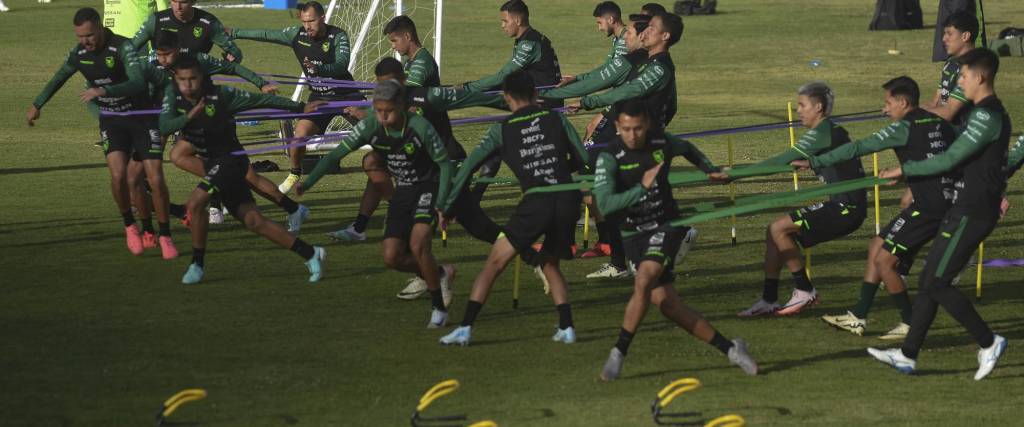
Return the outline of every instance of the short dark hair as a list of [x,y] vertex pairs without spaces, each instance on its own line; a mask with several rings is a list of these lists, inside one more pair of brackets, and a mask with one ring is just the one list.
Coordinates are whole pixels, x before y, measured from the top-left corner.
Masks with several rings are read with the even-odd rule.
[[658,3],[645,3],[641,8],[641,12],[645,14],[653,16],[662,13],[666,13],[667,11],[665,7]]
[[502,85],[502,89],[504,93],[514,99],[523,101],[533,99],[536,91],[534,78],[527,72],[522,70],[517,70],[508,75],[504,80]]
[[943,28],[948,27],[952,27],[961,32],[965,32],[970,33],[970,40],[972,43],[977,39],[979,32],[979,23],[977,17],[972,13],[965,11],[960,11],[948,17],[944,23]]
[[175,71],[194,69],[198,71],[202,74],[202,68],[198,60],[195,56],[191,55],[181,55],[175,62],[171,67]]
[[295,8],[301,12],[305,12],[311,8],[317,12],[318,16],[322,16],[325,15],[325,10],[324,6],[320,3],[316,1],[311,1],[304,3],[297,3]]
[[596,5],[593,14],[594,17],[601,17],[607,15],[612,15],[615,20],[621,20],[621,9],[615,2],[611,1],[604,1]]
[[386,57],[381,59],[375,67],[374,72],[376,77],[389,76],[404,79],[405,75],[404,69],[401,63],[396,59],[392,57]]
[[180,47],[179,40],[175,32],[163,30],[157,33],[153,41],[153,48],[156,50],[168,50],[177,49]]
[[411,18],[405,15],[401,15],[393,18],[386,24],[383,30],[383,34],[386,36],[392,33],[398,33],[409,34],[412,40],[419,44],[420,42],[415,24]]
[[630,14],[629,17],[631,24],[635,29],[636,33],[641,33],[646,29],[649,24],[651,18],[649,15],[641,14]]
[[670,47],[677,43],[681,39],[684,29],[684,25],[681,17],[677,15],[669,13],[659,13],[653,17],[660,18],[663,27],[670,35],[667,44]]
[[529,24],[529,8],[523,0],[508,0],[500,7],[500,11],[506,12],[512,15],[519,16],[524,24]]
[[650,116],[650,112],[646,103],[638,99],[631,99],[624,102],[618,109],[619,116],[624,115],[632,117],[643,117],[646,121]]
[[882,85],[882,88],[887,91],[892,96],[906,100],[910,106],[915,107],[919,106],[920,92],[918,84],[911,78],[907,76],[900,76],[890,80]]
[[1000,60],[996,53],[988,49],[974,49],[969,52],[957,58],[958,61],[961,65],[971,69],[972,71],[980,73],[991,86],[998,72]]
[[95,8],[82,8],[76,11],[73,19],[73,23],[76,27],[82,25],[86,22],[99,23],[100,21],[100,15]]

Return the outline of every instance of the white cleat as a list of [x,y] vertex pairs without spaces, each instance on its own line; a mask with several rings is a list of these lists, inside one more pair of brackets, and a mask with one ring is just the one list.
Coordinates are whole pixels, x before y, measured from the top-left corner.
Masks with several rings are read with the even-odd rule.
[[974,377],[975,380],[980,380],[986,377],[994,368],[998,360],[1004,352],[1007,346],[1007,340],[1003,337],[999,335],[994,335],[994,341],[991,347],[979,349],[978,356],[979,367]]
[[407,281],[407,286],[400,292],[396,295],[399,299],[408,300],[414,300],[426,294],[428,289],[425,280],[417,276]]
[[571,344],[576,342],[576,334],[574,329],[571,325],[565,329],[558,329],[552,337],[552,341],[565,343],[566,344]]
[[366,240],[366,236],[365,232],[357,232],[354,228],[354,224],[350,224],[348,227],[331,233],[327,233],[327,236],[333,240],[345,242],[353,242],[364,241]]
[[471,326],[459,326],[449,334],[439,339],[439,343],[443,345],[454,345],[465,346],[469,345],[471,338]]
[[687,232],[682,241],[674,260],[674,266],[679,267],[687,254],[695,244],[699,235],[698,229],[691,227]]
[[453,285],[456,275],[456,269],[453,264],[443,265],[442,268],[445,274],[440,279],[440,284],[444,305],[446,309],[452,304],[453,298]]
[[600,377],[602,381],[612,381],[618,378],[621,373],[624,363],[624,356],[617,347],[613,347],[603,367]]
[[806,307],[817,304],[819,300],[815,289],[809,292],[797,289],[794,289],[790,300],[781,308],[776,313],[778,316],[789,316],[798,314]]
[[858,318],[851,312],[847,310],[847,313],[840,315],[828,315],[822,316],[822,320],[836,328],[850,332],[858,336],[863,336],[866,326],[867,320]]
[[540,266],[537,266],[533,269],[535,274],[541,281],[543,286],[543,290],[545,295],[550,295],[550,285]]
[[214,207],[210,207],[208,213],[209,211],[209,224],[222,224],[224,221],[224,215],[221,209]]
[[730,362],[731,363],[739,367],[747,374],[752,376],[757,375],[758,367],[757,363],[750,355],[748,351],[744,340],[738,338],[731,341],[734,345],[729,350],[727,356]]
[[619,269],[609,263],[604,263],[598,270],[587,275],[586,278],[590,279],[599,278],[624,278],[629,276],[629,272],[628,269]]
[[0,4],[0,12],[7,12],[10,10],[5,4],[1,3]]
[[901,340],[905,339],[910,329],[910,325],[901,322],[900,324],[887,332],[880,337],[880,339],[887,340]]
[[448,313],[445,311],[441,311],[435,308],[436,309],[432,309],[431,315],[431,319],[427,326],[428,329],[437,329],[446,326],[448,317]]
[[287,215],[288,232],[294,235],[298,234],[301,228],[301,226],[310,216],[310,210],[305,205],[299,204],[297,209],[294,213]]
[[775,302],[768,302],[763,299],[760,299],[746,310],[737,313],[737,316],[743,318],[753,317],[765,315],[772,315],[780,308],[779,304]]
[[911,374],[915,369],[916,365],[916,361],[905,356],[899,348],[883,350],[874,348],[868,348],[867,350],[869,354],[882,363],[892,367],[904,374]]

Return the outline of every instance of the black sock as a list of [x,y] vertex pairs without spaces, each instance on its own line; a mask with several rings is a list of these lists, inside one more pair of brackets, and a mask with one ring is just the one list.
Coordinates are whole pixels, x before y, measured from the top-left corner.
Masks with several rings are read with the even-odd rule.
[[627,269],[623,243],[620,230],[615,229],[610,232],[609,241],[609,246],[611,251],[609,264],[615,267],[621,271]]
[[810,292],[814,290],[813,286],[811,282],[806,273],[806,269],[802,269],[792,274],[792,276],[796,284],[796,288],[806,292]]
[[290,168],[289,173],[293,175],[301,176],[302,172],[301,168]]
[[858,319],[865,319],[870,309],[879,286],[878,283],[863,282],[860,292],[860,296],[852,312]]
[[301,239],[296,239],[290,248],[290,250],[300,255],[303,259],[308,260],[312,259],[315,255],[315,251],[313,247],[309,245]]
[[603,243],[607,244],[609,237],[609,228],[610,223],[606,221],[600,221],[595,224],[595,228],[597,229],[598,233],[598,239],[595,245]]
[[139,221],[142,223],[142,228],[144,233],[147,232],[151,234],[154,234],[154,230],[151,217],[147,218],[143,218]]
[[624,357],[627,353],[628,349],[635,334],[630,332],[623,328],[620,328],[620,333],[617,341],[615,346],[620,352]]
[[159,235],[162,236],[170,236],[171,234],[170,230],[169,223],[163,222],[158,222],[159,231]]
[[204,267],[205,248],[198,248],[192,247],[192,262],[200,267]]
[[297,203],[293,200],[287,196],[284,196],[279,205],[289,214],[295,213],[299,208]]
[[718,349],[724,354],[728,355],[729,350],[734,346],[734,343],[730,341],[716,331],[710,343],[712,345]]
[[902,322],[906,324],[911,324],[912,314],[912,305],[907,291],[905,290],[899,293],[890,295],[894,303],[899,310]]
[[171,203],[169,206],[169,211],[170,215],[180,219],[184,218],[186,214],[186,210],[184,205],[177,204]]
[[358,214],[355,220],[352,225],[354,230],[359,233],[363,233],[367,228],[370,217],[362,214]]
[[767,302],[773,303],[778,301],[778,295],[779,279],[776,278],[774,279],[765,278],[764,282],[762,299]]
[[564,303],[556,306],[557,311],[559,315],[559,329],[565,329],[573,326],[573,323],[571,311],[571,307],[569,303]]
[[123,221],[125,227],[131,226],[131,225],[135,224],[135,220],[131,210],[124,212],[121,213]]
[[430,294],[432,307],[438,311],[447,312],[447,310],[444,305],[443,297],[441,289],[435,289],[433,290],[428,290],[429,294]]
[[482,308],[482,303],[471,300],[469,300],[467,304],[463,319],[460,326],[470,326],[474,323],[477,316]]

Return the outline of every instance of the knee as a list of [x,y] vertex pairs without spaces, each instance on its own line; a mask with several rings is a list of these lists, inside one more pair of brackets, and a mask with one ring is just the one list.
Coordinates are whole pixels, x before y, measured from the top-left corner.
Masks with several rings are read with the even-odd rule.
[[248,230],[253,231],[260,229],[264,224],[265,220],[262,215],[256,214],[250,214],[245,216],[243,221],[245,225]]
[[389,268],[393,269],[399,267],[399,260],[400,256],[399,251],[392,248],[385,248],[382,252],[382,257],[385,265]]

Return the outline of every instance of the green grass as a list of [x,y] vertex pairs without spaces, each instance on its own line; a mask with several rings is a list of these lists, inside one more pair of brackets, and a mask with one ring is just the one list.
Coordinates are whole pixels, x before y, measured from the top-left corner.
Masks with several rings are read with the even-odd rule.
[[[705,314],[724,335],[746,337],[763,370],[759,377],[745,377],[718,353],[651,312],[636,339],[622,380],[604,385],[595,378],[617,334],[630,283],[582,280],[600,261],[575,261],[566,264],[581,342],[568,347],[548,341],[557,316],[535,277],[523,270],[521,309],[511,310],[512,270],[501,277],[479,320],[471,348],[442,348],[435,343],[441,332],[423,330],[429,310],[426,301],[402,302],[393,298],[408,276],[386,270],[378,256],[382,210],[373,218],[370,242],[353,246],[328,245],[327,280],[310,287],[301,260],[230,223],[211,229],[206,282],[188,288],[177,283],[188,262],[187,230],[173,228],[184,257],[168,263],[151,252],[138,259],[127,254],[96,139],[96,124],[77,103],[78,76],[52,100],[35,129],[24,126],[24,111],[74,42],[69,21],[75,8],[98,3],[66,0],[42,6],[27,0],[9,0],[13,12],[0,14],[0,76],[6,84],[0,110],[0,143],[3,149],[0,261],[4,275],[0,305],[0,409],[4,425],[145,425],[165,398],[182,388],[205,387],[208,399],[182,407],[172,419],[197,425],[247,426],[300,425],[404,425],[421,393],[440,379],[459,378],[463,390],[432,405],[430,413],[467,413],[473,421],[490,417],[503,426],[650,426],[648,404],[660,387],[677,377],[696,376],[706,385],[675,405],[710,416],[738,412],[752,425],[910,425],[1019,424],[1024,363],[1017,348],[1024,334],[1019,306],[1024,299],[1021,269],[987,269],[981,315],[1012,341],[1009,351],[989,380],[973,382],[976,347],[947,314],[940,314],[920,360],[920,375],[905,377],[868,359],[864,347],[886,344],[875,338],[899,319],[886,297],[879,295],[866,338],[833,331],[816,317],[844,310],[856,300],[871,219],[853,236],[814,249],[813,274],[825,302],[799,318],[740,321],[733,315],[756,299],[759,289],[764,227],[780,210],[739,219],[739,246],[730,247],[728,220],[702,224],[700,246],[688,256],[676,285],[684,299]],[[931,94],[940,66],[929,61],[932,31],[866,32],[873,6],[868,1],[723,1],[720,16],[687,18],[685,40],[672,50],[679,71],[680,103],[673,131],[693,131],[782,120],[796,87],[811,79],[827,79],[838,91],[837,114],[881,107],[880,84],[894,75],[910,74]],[[497,1],[446,1],[445,83],[464,82],[495,70],[510,52],[510,42],[497,30]],[[535,26],[553,40],[566,73],[577,73],[597,64],[608,50],[607,40],[593,29],[590,1],[531,2]],[[329,177],[305,200],[315,215],[302,234],[313,244],[329,244],[323,234],[352,220],[364,181],[361,172]],[[763,158],[788,146],[788,133],[777,131],[695,140],[717,162],[726,163],[726,141],[734,144],[737,163]],[[488,248],[455,229],[448,249],[434,245],[439,260],[460,266],[454,320],[460,319],[472,277],[478,272]],[[1024,257],[1024,203],[1019,176],[1008,190],[1015,207],[988,241],[987,257]],[[1024,120],[1024,62],[1008,57],[1002,65],[997,88],[1015,120]],[[242,42],[247,66],[278,74],[298,72],[288,48]],[[295,23],[284,11],[215,10],[228,27],[281,27]],[[989,33],[1024,20],[1017,0],[988,0]],[[516,189],[495,187],[488,195],[487,210],[501,223],[518,197]],[[739,194],[782,191],[790,185],[786,176],[738,184]],[[181,200],[197,180],[166,165],[174,200]],[[677,192],[684,203],[725,195],[723,186]],[[898,189],[883,190],[883,222],[896,213]],[[459,128],[460,140],[470,148],[485,128]],[[857,138],[882,126],[881,121],[847,126]],[[926,23],[933,20],[937,0],[926,0]],[[886,55],[895,40],[904,55]],[[971,268],[962,290],[973,293]],[[622,7],[635,11],[641,2],[628,0]],[[817,70],[807,66],[811,58],[823,61]],[[261,201],[275,219],[281,211]],[[358,159],[345,159],[344,165],[352,171]]]

